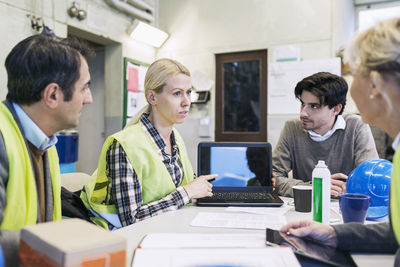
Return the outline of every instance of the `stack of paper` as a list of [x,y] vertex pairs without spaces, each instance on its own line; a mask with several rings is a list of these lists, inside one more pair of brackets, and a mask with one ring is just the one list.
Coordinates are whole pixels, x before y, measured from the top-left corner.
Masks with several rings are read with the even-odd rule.
[[295,266],[300,266],[292,250],[286,247],[271,248],[267,248],[265,244],[265,236],[261,234],[194,234],[172,233],[154,233],[146,236],[139,247],[135,251],[133,263],[132,267],[156,267],[160,266],[173,267],[215,266],[233,266],[252,267],[275,266],[280,267]]

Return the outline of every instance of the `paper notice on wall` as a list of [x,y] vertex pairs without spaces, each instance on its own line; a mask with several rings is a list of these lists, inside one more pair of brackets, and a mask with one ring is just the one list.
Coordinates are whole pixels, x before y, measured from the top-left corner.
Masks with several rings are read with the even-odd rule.
[[301,51],[299,46],[297,45],[286,45],[284,46],[280,46],[274,47],[274,52],[273,54],[274,58],[274,62],[278,62],[295,61],[299,61],[300,59],[300,53]]
[[272,63],[268,65],[268,114],[298,114],[300,110],[300,102],[294,97],[294,91],[296,84],[304,78],[318,72],[329,72],[337,75],[341,75],[341,62],[340,58],[331,58],[327,59],[310,60],[298,62],[282,62]]
[[126,73],[127,81],[127,90],[131,92],[139,92],[139,67],[135,65],[128,62],[127,67],[127,75]]
[[145,76],[147,72],[148,68],[149,67],[144,66],[140,66],[139,69],[139,77],[138,75],[139,83],[139,91],[143,91],[144,93],[144,86]]
[[134,116],[139,110],[147,104],[144,93],[142,92],[134,92],[128,91],[127,100],[127,116],[130,117]]

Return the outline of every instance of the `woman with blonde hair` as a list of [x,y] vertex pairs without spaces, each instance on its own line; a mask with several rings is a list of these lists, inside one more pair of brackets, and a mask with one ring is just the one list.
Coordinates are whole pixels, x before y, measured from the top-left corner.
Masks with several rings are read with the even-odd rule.
[[190,106],[190,96],[192,89],[190,74],[187,68],[177,61],[165,58],[156,61],[150,65],[145,77],[145,94],[148,105],[132,118],[128,125],[121,131],[107,138],[103,147],[99,161],[98,168],[85,186],[81,194],[82,200],[93,216],[92,221],[101,226],[110,230],[129,225],[161,213],[181,208],[192,199],[208,196],[212,196],[212,185],[207,181],[216,177],[216,175],[207,175],[198,177],[194,180],[193,170],[187,154],[184,142],[178,132],[173,125],[183,123],[188,114]]
[[390,196],[390,222],[365,225],[357,223],[349,223],[331,226],[309,221],[291,222],[280,230],[291,235],[311,238],[322,243],[345,250],[363,252],[375,252],[396,253],[395,266],[400,266],[400,251],[399,247],[400,239],[400,151],[399,147],[400,139],[400,17],[382,22],[360,34],[353,40],[345,51],[345,59],[349,64],[355,77],[350,91],[364,122],[379,127],[391,136],[394,140],[392,146],[396,151],[393,162]]

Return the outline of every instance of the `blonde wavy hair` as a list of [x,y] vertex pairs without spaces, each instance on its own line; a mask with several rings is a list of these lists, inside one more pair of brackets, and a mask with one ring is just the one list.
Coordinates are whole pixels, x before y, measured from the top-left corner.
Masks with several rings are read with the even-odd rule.
[[151,64],[146,73],[144,86],[145,90],[146,100],[149,103],[144,107],[130,119],[126,127],[130,125],[135,124],[139,121],[142,114],[151,111],[151,106],[147,98],[147,91],[152,90],[157,94],[161,93],[167,82],[171,78],[179,74],[184,74],[190,77],[190,73],[188,69],[183,65],[179,62],[175,60],[167,58],[163,58],[158,60],[157,60]]
[[368,75],[372,71],[376,71],[384,75],[391,75],[395,77],[400,81],[400,18],[396,18],[377,23],[375,26],[361,33],[354,38],[344,52],[344,61],[349,64],[350,67],[355,74],[360,74],[364,76]]

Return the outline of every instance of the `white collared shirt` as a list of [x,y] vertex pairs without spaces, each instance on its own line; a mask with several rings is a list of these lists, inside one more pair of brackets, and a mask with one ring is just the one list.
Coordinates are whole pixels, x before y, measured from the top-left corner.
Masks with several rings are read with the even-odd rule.
[[57,143],[57,139],[56,135],[54,135],[47,137],[45,133],[39,128],[19,105],[13,102],[12,104],[15,110],[18,118],[24,131],[25,137],[37,148],[42,150],[46,150]]
[[313,141],[320,142],[327,140],[328,138],[332,136],[335,131],[339,129],[345,129],[346,125],[346,123],[342,115],[338,115],[336,121],[331,130],[330,130],[326,133],[323,136],[313,131],[309,130],[308,132],[310,137]]
[[393,147],[394,151],[396,151],[400,143],[400,133],[399,133],[394,140],[392,144],[392,149]]

